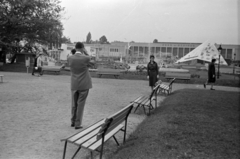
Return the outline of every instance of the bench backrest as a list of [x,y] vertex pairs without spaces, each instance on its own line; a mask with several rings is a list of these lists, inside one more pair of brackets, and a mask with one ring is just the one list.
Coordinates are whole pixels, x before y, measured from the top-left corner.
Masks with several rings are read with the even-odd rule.
[[120,74],[121,72],[121,70],[115,69],[107,69],[101,68],[96,72],[103,73],[113,73]]
[[156,95],[156,93],[160,86],[160,84],[157,84],[153,89],[149,97],[150,101],[155,93]]
[[166,75],[167,76],[181,77],[189,77],[192,75],[190,73],[180,72],[182,73],[178,72],[167,72]]
[[170,81],[169,86],[171,86],[172,85],[176,78],[174,78]]
[[101,127],[101,128],[98,133],[98,139],[101,138],[103,138],[105,134],[106,134],[115,128],[120,124],[125,121],[126,122],[129,115],[133,107],[133,104],[129,104],[129,105],[122,109],[116,113],[107,118],[104,123]]

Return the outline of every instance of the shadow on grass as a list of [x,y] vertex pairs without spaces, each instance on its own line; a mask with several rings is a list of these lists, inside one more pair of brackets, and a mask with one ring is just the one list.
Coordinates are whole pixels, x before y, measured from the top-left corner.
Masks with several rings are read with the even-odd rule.
[[116,151],[114,155],[107,156],[107,158],[112,158],[123,159],[127,158],[131,159],[170,158],[232,158],[240,158],[239,149],[239,99],[240,93],[236,92],[217,91],[185,89],[176,91],[165,99],[159,108],[155,110],[154,114],[144,120],[138,127],[134,133],[130,135],[129,140]]

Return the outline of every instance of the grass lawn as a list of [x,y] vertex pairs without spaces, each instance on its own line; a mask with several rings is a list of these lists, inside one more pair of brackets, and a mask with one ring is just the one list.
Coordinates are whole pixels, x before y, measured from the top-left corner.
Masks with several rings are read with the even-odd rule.
[[153,114],[145,119],[138,127],[134,133],[130,135],[129,139],[116,152],[107,158],[122,159],[138,159],[167,158],[181,159],[200,158],[213,158],[217,159],[222,158],[236,159],[240,158],[239,145],[240,147],[239,130],[239,101],[240,93],[234,92],[202,90],[185,89],[176,91],[165,99],[159,108],[157,108]]

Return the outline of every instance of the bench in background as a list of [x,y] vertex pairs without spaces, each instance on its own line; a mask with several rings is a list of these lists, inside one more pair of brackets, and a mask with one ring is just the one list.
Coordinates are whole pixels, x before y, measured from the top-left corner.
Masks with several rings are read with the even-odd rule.
[[100,79],[102,75],[112,75],[116,78],[117,78],[122,74],[121,70],[115,69],[109,69],[105,68],[107,69],[104,68],[100,69],[97,71],[97,76],[98,74]]
[[42,69],[42,73],[47,72],[55,72],[56,74],[60,74],[60,72],[62,68],[61,66],[43,66]]
[[182,73],[178,72],[166,72],[165,78],[169,80],[172,79],[176,78],[174,79],[177,80],[183,80],[188,81],[191,79],[191,75],[192,74],[188,73],[180,72]]
[[166,84],[168,83],[161,83],[159,88],[159,92],[157,93],[166,93],[164,94],[169,95],[172,91],[172,85],[175,80],[175,78],[174,78],[169,82],[171,83]]
[[64,149],[63,154],[63,159],[65,158],[67,143],[71,143],[76,145],[79,146],[79,147],[75,153],[72,158],[74,158],[80,149],[83,148],[87,149],[91,151],[91,155],[92,159],[93,157],[92,151],[98,151],[100,154],[100,159],[102,159],[104,144],[107,140],[108,141],[112,136],[118,146],[119,144],[115,136],[115,134],[119,132],[120,131],[124,131],[123,142],[124,144],[126,137],[127,125],[127,121],[129,114],[130,114],[134,104],[130,104],[121,110],[107,118],[103,119],[98,122],[79,132],[65,139],[64,139],[60,141],[65,141]]
[[146,107],[148,107],[149,111],[148,115],[150,115],[150,110],[153,110],[154,108],[152,104],[152,101],[155,100],[155,109],[157,106],[157,92],[160,86],[160,84],[157,84],[154,88],[150,95],[147,95],[141,96],[135,99],[132,103],[137,105],[134,112],[136,112],[136,110],[140,107],[142,107],[144,111],[145,114],[147,115],[145,108]]

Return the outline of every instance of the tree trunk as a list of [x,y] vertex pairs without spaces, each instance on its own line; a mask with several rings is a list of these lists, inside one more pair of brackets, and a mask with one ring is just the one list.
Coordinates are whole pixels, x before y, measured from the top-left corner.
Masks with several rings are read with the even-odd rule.
[[16,59],[17,55],[16,57],[16,54],[14,54],[11,59],[11,64],[13,64]]
[[1,52],[0,50],[0,62],[3,62],[5,65],[6,61],[6,53],[4,52],[6,52],[4,48],[3,47]]

